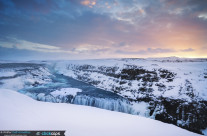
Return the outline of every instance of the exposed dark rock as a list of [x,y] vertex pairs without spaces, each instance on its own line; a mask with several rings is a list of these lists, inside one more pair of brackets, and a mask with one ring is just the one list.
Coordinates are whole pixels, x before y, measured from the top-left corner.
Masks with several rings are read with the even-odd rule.
[[[162,97],[160,102],[157,104],[161,106],[159,107],[163,106],[162,112],[159,112],[155,117],[155,119],[159,120],[164,122],[173,124],[189,130],[193,132],[200,133],[201,135],[201,129],[205,129],[207,125],[207,101],[191,102],[185,102],[187,101],[176,99],[178,100],[173,99],[165,98]],[[155,107],[152,106],[157,106],[157,105],[153,105],[148,109],[152,110],[150,112],[151,115],[154,111]],[[179,121],[181,122],[183,123],[179,123]]]

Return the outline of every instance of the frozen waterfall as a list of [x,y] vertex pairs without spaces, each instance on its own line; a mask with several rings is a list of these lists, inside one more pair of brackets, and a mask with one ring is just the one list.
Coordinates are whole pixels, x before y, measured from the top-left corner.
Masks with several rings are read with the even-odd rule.
[[136,114],[132,108],[130,104],[130,103],[123,99],[117,99],[101,98],[97,98],[89,96],[83,95],[77,95],[73,100],[72,104],[84,105],[96,107],[109,110],[114,111],[122,112],[132,114]]
[[56,103],[68,103],[82,105],[90,106],[104,109],[108,110],[121,112],[131,114],[139,114],[139,112],[134,109],[132,104],[128,101],[124,99],[118,98],[120,99],[102,98],[92,96],[84,95],[78,95],[74,96],[70,95],[64,96],[56,96],[56,97],[50,94],[46,95],[43,93],[38,93],[40,94],[35,93],[25,92],[21,91],[21,93],[25,94],[30,97],[39,101],[51,102]]

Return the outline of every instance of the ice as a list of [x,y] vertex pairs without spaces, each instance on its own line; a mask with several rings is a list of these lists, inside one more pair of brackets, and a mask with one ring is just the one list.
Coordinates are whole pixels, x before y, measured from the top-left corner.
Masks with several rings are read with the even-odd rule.
[[49,93],[51,94],[46,95],[43,93],[35,94],[37,93],[22,92],[22,91],[20,92],[34,99],[41,101],[57,103],[68,103],[82,105],[90,106],[104,109],[126,113],[131,114],[137,115],[148,116],[148,113],[147,104],[143,102],[139,103],[131,103],[125,99],[121,98],[119,99],[103,98],[95,97],[91,96],[83,95],[82,94],[78,95],[71,91],[81,92],[83,90],[81,90],[77,88],[67,88],[66,90],[71,92],[67,92],[67,94],[63,93],[65,92],[65,88],[61,91],[56,90],[56,91]]
[[207,136],[207,127],[206,129],[202,131],[205,136]]
[[74,104],[83,105],[85,105],[95,107],[96,107],[109,110],[114,111],[122,112],[132,114],[137,114],[136,110],[135,112],[134,110],[129,103],[126,102],[128,101],[122,100],[116,100],[104,98],[97,98],[89,96],[78,95],[78,97],[77,95],[72,103]]
[[149,105],[148,103],[144,102],[135,102],[137,103],[133,102],[132,105],[133,110],[136,111],[137,114],[141,116],[147,117],[151,116],[149,114],[150,110],[148,109]]

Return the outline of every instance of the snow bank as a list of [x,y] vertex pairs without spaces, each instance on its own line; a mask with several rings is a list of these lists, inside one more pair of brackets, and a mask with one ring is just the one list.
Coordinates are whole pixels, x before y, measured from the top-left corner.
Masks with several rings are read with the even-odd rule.
[[175,126],[158,121],[142,117],[116,112],[109,111],[91,107],[76,105],[60,103],[51,103],[35,101],[27,96],[20,94],[17,92],[5,89],[0,89],[0,107],[1,111],[0,118],[0,130],[66,130],[66,135],[69,136],[124,136],[132,135],[141,136],[174,136],[178,135],[187,136],[198,136],[198,134],[193,133]]
[[77,88],[60,88],[62,89],[51,92],[51,96],[52,95],[55,97],[60,96],[64,96],[71,95],[75,97],[76,96],[78,92],[82,92],[82,90]]

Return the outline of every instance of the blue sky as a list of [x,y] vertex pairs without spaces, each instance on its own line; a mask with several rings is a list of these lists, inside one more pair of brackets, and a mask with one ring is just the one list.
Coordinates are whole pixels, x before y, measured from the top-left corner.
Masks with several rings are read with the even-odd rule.
[[129,0],[0,0],[0,55],[1,59],[16,59],[21,60],[44,59],[86,59],[109,58],[148,57],[165,57],[169,56],[188,57],[207,57],[207,0]]

